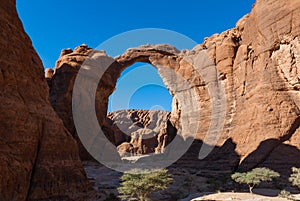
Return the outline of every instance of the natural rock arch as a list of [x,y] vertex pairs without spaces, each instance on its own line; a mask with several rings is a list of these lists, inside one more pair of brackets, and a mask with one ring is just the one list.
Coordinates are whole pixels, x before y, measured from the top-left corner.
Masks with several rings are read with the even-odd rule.
[[[295,130],[293,125],[298,125],[299,107],[299,98],[297,84],[294,83],[299,73],[293,76],[294,71],[289,71],[299,64],[299,53],[295,47],[299,47],[299,16],[295,14],[299,9],[299,2],[290,0],[286,3],[273,4],[270,0],[256,2],[251,13],[240,20],[235,28],[205,39],[203,43],[190,50],[182,51],[177,55],[184,56],[185,60],[192,64],[197,56],[205,50],[218,70],[220,82],[224,84],[227,104],[224,108],[226,112],[225,125],[218,143],[220,147],[229,137],[236,146],[235,150],[241,161],[245,161],[243,170],[259,165],[269,165],[272,158],[280,156],[279,151],[284,143],[299,149],[299,129]],[[93,50],[85,46],[77,47],[73,52],[69,50],[64,52],[57,62],[55,75],[49,84],[53,85],[50,96],[52,104],[70,132],[75,133],[74,125],[72,119],[71,95],[73,84],[79,68],[83,62]],[[197,80],[201,76],[195,76],[195,89],[199,95],[200,108],[211,112],[209,97],[205,92],[208,83]],[[210,113],[201,113],[201,126],[196,138],[202,140],[209,126]],[[100,88],[97,96],[102,105],[96,108],[104,111],[96,111],[104,117],[106,113],[105,100],[101,99],[111,93],[105,86],[101,92]],[[132,52],[142,57],[135,57],[137,61],[154,62],[160,54],[144,57],[140,52],[144,48],[136,48]],[[296,160],[291,160],[291,156],[281,160],[282,167],[293,166],[297,165]],[[114,89],[116,76],[114,74],[105,84],[110,86],[109,89]],[[266,145],[261,143],[269,139],[278,139],[281,144],[275,143]],[[119,74],[123,66],[115,60],[115,73]],[[264,145],[262,150],[268,150],[257,154],[252,154],[262,144]],[[145,47],[149,54],[155,52],[161,53],[161,50],[150,50],[151,46]],[[264,11],[267,6],[274,11],[266,16]],[[172,115],[174,122],[181,118],[177,117],[173,108]],[[285,26],[277,26],[279,21],[286,21]],[[278,165],[281,173],[286,174],[285,170]],[[239,162],[234,167],[240,167]],[[192,167],[197,163],[191,162]],[[281,52],[290,52],[282,55]],[[134,61],[128,56],[128,60]],[[186,71],[183,67],[180,71]],[[270,36],[269,39],[263,36]]]
[[[148,62],[158,69],[158,71],[166,86],[174,97],[174,101],[172,114],[173,125],[175,124],[178,132],[171,144],[167,148],[166,154],[162,157],[166,156],[172,158],[167,159],[164,167],[170,165],[177,160],[188,150],[197,134],[202,134],[205,136],[203,145],[200,151],[202,157],[207,156],[217,142],[218,138],[218,133],[222,128],[222,121],[225,117],[223,114],[226,108],[219,106],[216,110],[216,105],[223,102],[221,94],[218,94],[223,90],[217,90],[218,86],[218,78],[214,64],[208,57],[205,50],[199,50],[196,55],[185,52],[180,52],[173,47],[168,45],[155,45],[151,46],[142,46],[138,48],[130,49],[123,55],[114,60],[100,51],[95,51],[86,59],[77,75],[74,85],[74,89],[72,102],[73,106],[73,116],[77,131],[86,149],[99,161],[112,161],[115,165],[119,160],[114,147],[100,137],[104,133],[110,137],[114,134],[108,132],[113,130],[110,126],[106,124],[106,116],[108,97],[114,89],[116,84],[116,80],[124,69],[135,62]],[[200,124],[202,129],[209,126],[211,134],[208,139],[209,144],[207,146],[205,132],[201,133]],[[213,107],[212,114],[216,115],[213,124],[210,125],[209,107],[212,102]],[[200,108],[202,102],[205,107],[203,107],[205,118],[201,119]],[[213,97],[213,102],[207,101],[208,94]],[[96,111],[94,110],[96,98]],[[97,113],[99,121],[95,118]],[[100,95],[94,95],[98,91]],[[200,100],[206,98],[205,102]],[[101,90],[106,92],[101,94]],[[102,127],[99,127],[99,122]]]
[[[122,55],[115,58],[115,60],[103,74],[98,86],[95,97],[96,101],[96,110],[98,119],[102,129],[106,134],[110,141],[115,142],[113,130],[107,118],[108,98],[114,90],[116,85],[117,80],[123,70],[137,62],[142,62],[149,63],[157,69],[165,85],[173,96],[172,111],[170,120],[173,126],[186,137],[195,137],[204,139],[210,123],[211,105],[209,101],[209,93],[207,87],[198,70],[192,65],[194,56],[200,53],[181,51],[170,45],[147,45],[136,48],[129,49]],[[104,52],[98,51],[94,51],[85,45],[77,47],[73,52],[68,51],[68,55],[63,51],[55,69],[55,73],[52,82],[51,98],[54,108],[64,108],[64,110],[57,109],[58,114],[61,116],[66,126],[75,137],[76,135],[72,115],[71,100],[73,87],[76,76],[82,64],[85,65],[84,61],[92,55],[97,54],[109,58]],[[201,64],[205,67],[213,67],[213,62],[207,61]],[[53,87],[59,88],[59,90],[53,90]],[[66,101],[65,97],[69,97]],[[60,79],[63,78],[68,80]]]
[[[172,126],[165,126],[165,130],[172,130],[173,126],[185,137],[194,137],[199,132],[198,130],[200,122],[200,109],[199,94],[205,96],[207,92],[201,93],[197,89],[203,82],[201,76],[189,62],[184,60],[183,55],[180,55],[181,52],[174,47],[169,45],[147,45],[142,47],[128,49],[124,54],[115,58],[116,61],[121,65],[120,72],[137,62],[143,62],[151,64],[152,66],[156,68],[165,85],[173,97],[172,110],[170,119]],[[172,132],[166,132],[164,133],[161,132],[157,137],[158,146],[153,143],[149,146],[155,146],[156,152],[159,152],[165,148],[174,137]],[[189,119],[194,120],[194,122],[188,121]],[[169,133],[171,136],[167,137]]]
[[[183,55],[180,55],[181,52],[174,47],[169,45],[148,45],[136,48],[132,48],[127,50],[124,54],[115,58],[115,59],[121,66],[120,73],[125,69],[130,66],[137,62],[143,62],[151,64],[152,66],[156,68],[166,87],[170,92],[173,97],[172,110],[172,116],[171,120],[177,129],[181,129],[185,126],[181,124],[181,117],[186,115],[186,118],[192,118],[190,115],[199,115],[199,102],[194,101],[195,105],[189,104],[195,97],[191,96],[198,96],[197,100],[199,100],[201,95],[208,95],[207,91],[201,94],[199,92],[196,88],[200,86],[205,87],[201,76],[196,70],[189,62],[184,60]],[[188,115],[183,113],[190,111],[196,112],[196,113]],[[188,104],[189,110],[188,110],[182,111],[182,107],[186,107]],[[193,135],[198,131],[195,129]],[[199,117],[193,117],[197,119]]]

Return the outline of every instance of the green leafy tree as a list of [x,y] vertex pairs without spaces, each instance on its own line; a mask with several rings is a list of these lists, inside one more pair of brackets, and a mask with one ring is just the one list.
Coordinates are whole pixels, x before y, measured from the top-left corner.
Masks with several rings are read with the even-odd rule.
[[292,169],[292,173],[289,179],[290,183],[291,181],[293,185],[298,187],[300,190],[300,168],[293,167]]
[[120,193],[122,199],[137,198],[141,201],[144,201],[148,199],[151,194],[152,193],[159,190],[163,190],[167,189],[169,184],[173,182],[172,174],[171,176],[166,169],[161,169],[163,170],[157,170],[150,172],[152,171],[133,170],[124,174],[121,178],[121,187],[118,188],[118,192]]
[[251,194],[253,189],[256,185],[258,185],[264,181],[271,181],[275,178],[280,176],[279,173],[276,172],[267,168],[256,168],[251,171],[244,173],[238,173],[240,172],[234,173],[231,177],[232,179],[238,183],[242,184],[246,184],[249,186],[249,190]]

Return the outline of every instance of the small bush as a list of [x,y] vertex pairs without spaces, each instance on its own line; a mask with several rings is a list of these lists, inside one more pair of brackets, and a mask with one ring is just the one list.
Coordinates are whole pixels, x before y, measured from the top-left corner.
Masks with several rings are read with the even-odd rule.
[[118,188],[119,193],[121,194],[121,198],[127,200],[134,198],[138,198],[140,201],[144,201],[147,200],[152,193],[158,190],[163,190],[167,189],[168,185],[173,182],[172,176],[168,172],[165,168],[161,170],[157,170],[152,172],[144,170],[133,170],[124,174],[121,178],[121,187]]
[[300,189],[300,168],[293,167],[292,169],[292,173],[289,179],[290,182],[292,182],[292,184]]
[[282,190],[278,196],[278,197],[283,198],[290,200],[295,200],[294,196],[288,191],[284,190]]
[[253,189],[256,185],[258,185],[264,181],[272,181],[274,177],[275,178],[280,176],[279,173],[276,172],[267,168],[256,168],[251,171],[244,173],[238,173],[240,172],[234,173],[231,177],[232,179],[238,183],[242,184],[246,184],[249,186],[249,190],[251,194]]

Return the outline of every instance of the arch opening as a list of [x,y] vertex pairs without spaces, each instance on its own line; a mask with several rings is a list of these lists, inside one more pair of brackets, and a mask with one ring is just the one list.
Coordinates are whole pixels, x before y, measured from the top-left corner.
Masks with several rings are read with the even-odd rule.
[[115,91],[109,96],[108,111],[109,113],[121,110],[162,110],[166,111],[171,112],[172,108],[172,100],[173,98],[171,94],[164,84],[163,81],[155,67],[147,63],[137,62],[132,65],[126,68],[121,74],[117,81]]
[[165,146],[170,143],[176,134],[177,131],[170,121],[172,108],[172,103],[173,97],[170,92],[164,84],[162,79],[158,72],[157,68],[148,63],[139,62],[135,62],[123,70],[116,84],[115,90],[109,97],[107,117],[110,123],[112,132],[113,130],[115,144],[121,157],[129,157],[155,153],[158,154],[162,152]]

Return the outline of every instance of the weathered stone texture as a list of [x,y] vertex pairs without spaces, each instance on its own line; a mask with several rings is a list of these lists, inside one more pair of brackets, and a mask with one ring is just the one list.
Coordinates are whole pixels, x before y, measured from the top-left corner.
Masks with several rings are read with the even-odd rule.
[[28,36],[26,34],[16,11],[14,0],[0,0],[0,7],[0,98],[1,102],[0,109],[0,192],[0,200],[6,201],[39,200],[97,200],[95,192],[92,190],[86,178],[82,164],[79,158],[77,146],[75,141],[65,127],[51,106],[49,99],[49,90],[43,74],[44,70],[41,61],[35,51]]

